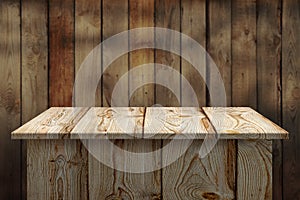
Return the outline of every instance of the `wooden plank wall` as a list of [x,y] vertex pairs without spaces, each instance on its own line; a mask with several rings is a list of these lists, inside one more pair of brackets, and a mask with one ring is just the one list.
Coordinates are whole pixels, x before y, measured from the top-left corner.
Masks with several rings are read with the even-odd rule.
[[[300,0],[227,0],[223,1],[211,0],[155,0],[151,1],[121,0],[116,1],[100,0],[87,1],[79,0],[43,0],[39,1],[29,0],[12,1],[4,0],[0,4],[0,69],[1,73],[0,96],[0,145],[2,149],[0,156],[0,199],[19,199],[26,196],[26,172],[25,143],[10,140],[9,132],[50,106],[70,106],[74,79],[82,61],[92,48],[102,40],[122,31],[137,27],[150,26],[170,28],[187,34],[204,46],[208,51],[220,69],[226,89],[228,106],[251,106],[289,131],[291,136],[289,141],[273,141],[273,199],[300,199],[300,157],[298,151],[300,143],[300,85],[300,60],[299,56],[300,50]],[[135,51],[120,57],[105,71],[97,91],[97,106],[110,106],[113,87],[120,77],[131,69],[139,65],[154,62],[168,65],[182,73],[196,90],[200,105],[209,105],[209,93],[204,83],[189,64],[178,56],[164,51],[150,49]],[[169,106],[178,106],[182,104],[168,89],[157,85],[148,85],[138,89],[130,100],[130,106],[146,106],[154,104]],[[114,176],[114,171],[96,163],[89,156],[90,168],[100,169]],[[169,170],[176,172],[176,168],[169,168],[164,173],[148,174],[151,180],[157,181]],[[171,37],[162,42],[167,46],[180,44],[180,38]],[[155,75],[160,69],[147,69],[141,75],[155,79]],[[229,140],[228,147],[241,151],[246,147]],[[181,90],[181,78],[169,80]],[[162,184],[151,188],[155,195],[161,188]],[[121,180],[128,175],[119,173],[115,181]],[[103,188],[104,191],[114,192],[115,188]],[[131,78],[124,87],[131,88]],[[237,175],[239,175],[239,161],[237,161]],[[121,141],[115,141],[120,145],[127,146]],[[152,144],[153,149],[162,144]],[[189,149],[187,155],[195,150]],[[132,176],[132,181],[139,178]]]

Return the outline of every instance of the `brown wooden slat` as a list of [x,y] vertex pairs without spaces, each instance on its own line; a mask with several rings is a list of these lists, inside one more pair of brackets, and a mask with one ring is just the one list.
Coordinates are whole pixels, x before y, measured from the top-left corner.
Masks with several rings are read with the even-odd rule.
[[300,5],[300,1],[283,0],[282,37],[282,103],[283,127],[287,129],[290,133],[290,140],[283,143],[283,199],[300,199],[300,157],[299,153],[300,139],[300,112],[299,114],[300,106],[300,78],[299,74],[300,68],[300,59],[299,55],[300,51],[300,13],[299,9]]
[[[226,92],[226,96],[227,106],[231,106],[231,91],[232,87],[231,82],[231,61],[232,63],[231,54],[231,0],[224,0],[222,1],[209,1],[208,5],[209,7],[209,14],[208,18],[209,22],[209,35],[207,43],[208,48],[207,50],[218,68],[222,77]],[[212,81],[209,77],[208,81]],[[208,71],[208,75],[210,75],[209,70]],[[213,90],[213,88],[210,89]]]
[[256,70],[256,2],[252,0],[233,0],[232,3],[232,106],[248,106],[256,108],[257,97]]
[[20,125],[21,100],[20,87],[20,66],[21,68],[20,59],[20,1],[9,1],[5,0],[0,2],[0,36],[1,34],[0,43],[0,76],[1,80],[0,89],[0,145],[2,150],[0,154],[0,159],[1,163],[0,168],[0,199],[21,199],[21,166],[20,141],[11,141],[9,132],[11,131]]
[[[178,31],[180,31],[180,1],[174,0],[160,0],[155,2],[155,27],[161,27],[166,28]],[[176,97],[169,88],[164,87],[160,85],[156,85],[156,90],[155,92],[156,96],[155,103],[165,106],[179,106],[181,102]],[[155,50],[155,63],[163,64],[171,67],[179,72],[180,72],[180,58],[179,56],[166,51],[159,50]],[[161,38],[160,41],[157,37],[155,41],[157,43],[162,43],[167,50],[173,47],[180,47],[180,37],[171,36],[170,38]],[[166,77],[171,85],[175,88],[180,88],[180,76],[176,77]],[[155,69],[155,75],[161,73],[161,69]],[[180,90],[177,91],[179,94]]]
[[[266,0],[264,1],[257,1],[258,16],[257,21],[257,56],[257,70],[258,98],[258,111],[263,115],[275,122],[279,124],[281,121],[281,89],[280,76],[281,54],[281,1]],[[273,199],[282,199],[282,142],[279,140],[273,140]]]
[[[85,0],[76,0],[75,3],[76,8],[75,9],[75,75],[80,68],[82,63],[86,57],[96,46],[100,44],[101,40],[101,0],[83,1]],[[95,106],[101,106],[102,99],[101,94],[101,82],[100,80],[97,90],[95,100]],[[97,59],[97,56],[91,57]],[[98,55],[98,59],[101,55]],[[96,61],[92,62],[96,64]]]
[[[130,25],[130,29],[145,27],[154,27],[154,0],[130,0]],[[154,84],[145,84],[141,87],[135,91],[134,95],[130,97],[130,106],[150,106],[154,104]],[[144,49],[142,50],[137,50],[130,53],[130,57],[129,68],[132,69],[137,66],[150,63],[154,63],[154,49]],[[134,87],[136,82],[143,82],[145,83],[150,82],[154,82],[154,64],[153,66],[144,67],[141,73],[130,73],[129,78],[129,88]],[[133,38],[130,34],[130,40],[131,44],[138,44],[145,40],[151,40],[154,47],[154,32],[137,36],[136,34]],[[139,81],[137,79],[142,79]]]
[[[196,41],[205,49],[206,43],[206,11],[205,13],[206,5],[205,0],[182,0],[181,3],[181,32],[187,35]],[[205,83],[206,77],[202,77],[196,69],[189,62],[182,58],[181,61],[181,70],[182,74],[188,82],[192,87],[197,97],[199,105],[195,105],[191,98],[192,94],[187,94],[190,96],[182,96],[182,103],[181,101],[182,106],[206,106],[206,87]],[[200,72],[201,70],[205,76],[206,72],[206,66],[205,55],[199,55],[199,59],[201,59],[201,65]],[[186,44],[182,43],[182,49],[188,49],[192,48],[193,44]],[[182,81],[181,88],[182,91],[187,90],[186,85]]]
[[[48,11],[46,0],[39,1],[25,0],[22,3],[22,123],[25,123],[43,111],[48,107],[48,39],[48,30],[47,25],[48,21],[47,17]],[[26,199],[27,188],[26,175],[27,166],[26,159],[26,143],[25,140],[22,144],[22,199]]]
[[236,199],[241,200],[247,199],[251,199],[272,200],[272,140],[238,140],[237,163],[237,188]]
[[[108,0],[103,0],[102,5],[103,14],[102,19],[103,23],[102,28],[102,40],[105,40],[110,37],[114,35],[127,30],[128,28],[128,2],[121,0],[110,1]],[[128,70],[128,54],[124,54],[126,55],[121,56],[112,63],[103,73],[103,99],[102,97],[103,106],[111,106],[112,102],[111,96],[115,85],[118,81]],[[125,99],[124,104],[120,105],[115,103],[114,106],[129,106],[128,101],[128,95],[117,98]],[[121,88],[125,91],[128,91],[128,84],[123,84]]]
[[49,77],[49,94],[50,106],[72,106],[72,96],[74,76],[74,0],[54,0],[49,2],[49,57],[50,64]]

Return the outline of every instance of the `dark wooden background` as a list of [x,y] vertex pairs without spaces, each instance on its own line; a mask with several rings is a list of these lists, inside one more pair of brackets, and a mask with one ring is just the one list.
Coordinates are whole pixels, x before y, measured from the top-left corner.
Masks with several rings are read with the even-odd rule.
[[[192,37],[206,48],[219,67],[223,77],[227,94],[228,106],[251,106],[290,132],[290,141],[273,141],[273,199],[300,199],[300,30],[300,0],[206,0],[48,0],[0,0],[0,6],[0,160],[0,199],[17,199],[24,198],[26,189],[25,182],[26,174],[25,151],[26,147],[25,143],[10,140],[10,132],[50,106],[71,106],[72,87],[76,72],[86,55],[102,40],[122,31],[138,27],[150,26],[165,27],[180,31]],[[144,63],[154,62],[166,64],[181,72],[196,90],[200,105],[209,105],[208,90],[190,65],[179,57],[167,52],[149,49],[132,52],[117,59],[104,74],[102,84],[100,82],[97,100],[98,106],[109,106],[111,92],[119,77],[131,68]],[[147,85],[135,92],[129,103],[133,106],[148,106],[156,103],[168,106],[179,106],[180,104],[166,87]],[[179,78],[172,83],[181,87]],[[155,74],[155,69],[144,72]],[[173,38],[176,43],[180,39]]]

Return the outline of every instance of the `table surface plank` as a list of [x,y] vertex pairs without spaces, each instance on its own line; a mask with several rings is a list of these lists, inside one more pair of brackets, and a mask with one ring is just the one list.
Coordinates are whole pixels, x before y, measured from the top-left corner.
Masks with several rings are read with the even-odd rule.
[[204,107],[203,109],[205,113],[214,127],[217,132],[225,139],[288,139],[288,133],[283,129],[254,110],[248,107]]
[[142,137],[143,129],[143,123],[145,108],[143,107],[114,107],[116,108],[108,107],[92,107],[74,128],[71,132],[71,139],[89,139],[93,138],[98,139],[103,139],[107,138],[112,139],[129,139],[135,137]]
[[207,134],[212,134],[220,139],[288,139],[288,132],[283,129],[254,110],[248,107],[203,107],[203,108],[189,107],[98,107],[86,108],[82,107],[52,107],[11,133],[12,139],[103,139],[107,138],[112,139],[131,139],[135,138],[154,139],[204,139]]
[[88,110],[89,108],[78,107],[74,108],[70,107],[52,107],[47,110],[31,120],[16,130],[12,132],[12,138],[15,139],[68,139],[70,134],[69,133]]
[[157,139],[169,139],[173,138],[180,139],[193,139],[195,138],[200,139],[204,139],[207,134],[215,134],[215,132],[209,121],[203,112],[201,108],[193,107],[148,107],[146,111],[144,127],[144,138]]

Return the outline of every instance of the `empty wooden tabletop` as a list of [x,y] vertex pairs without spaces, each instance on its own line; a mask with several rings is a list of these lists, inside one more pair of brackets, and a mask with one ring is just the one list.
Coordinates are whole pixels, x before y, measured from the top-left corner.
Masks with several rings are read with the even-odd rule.
[[16,130],[12,132],[12,139],[103,139],[107,138],[112,139],[131,139],[135,138],[144,139],[167,139],[171,138],[180,139],[204,139],[209,134],[220,139],[288,139],[288,133],[283,129],[254,110],[248,107],[205,107],[201,108],[189,107],[96,107],[89,108],[73,107],[52,107],[25,124]]

